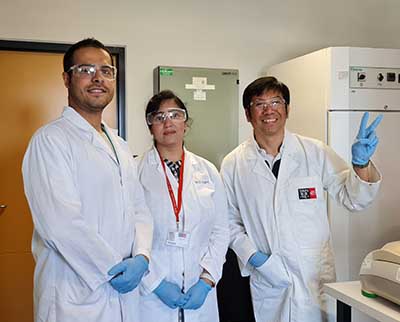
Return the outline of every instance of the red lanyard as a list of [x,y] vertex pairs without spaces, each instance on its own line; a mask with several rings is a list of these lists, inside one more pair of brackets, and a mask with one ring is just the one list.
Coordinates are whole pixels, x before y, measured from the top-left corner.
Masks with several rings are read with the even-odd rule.
[[184,163],[185,159],[184,150],[182,152],[181,161],[182,159],[182,164],[180,170],[178,186],[178,204],[176,201],[171,184],[167,175],[165,166],[164,162],[161,157],[160,152],[159,155],[160,159],[164,172],[168,189],[169,194],[173,208],[176,219],[176,222],[179,227],[179,214],[181,209],[182,203],[182,193],[183,183]]

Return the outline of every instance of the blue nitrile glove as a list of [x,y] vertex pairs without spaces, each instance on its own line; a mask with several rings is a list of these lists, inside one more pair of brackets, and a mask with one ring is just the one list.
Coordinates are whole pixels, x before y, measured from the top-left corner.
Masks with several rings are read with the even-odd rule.
[[268,259],[270,255],[268,255],[259,251],[258,251],[252,255],[248,261],[252,266],[256,268],[262,266]]
[[202,279],[198,279],[200,280],[195,284],[186,292],[185,296],[185,300],[187,300],[186,304],[185,304],[181,307],[184,309],[195,310],[201,307],[203,304],[209,292],[212,288],[211,286]]
[[110,281],[112,287],[120,293],[126,293],[132,291],[140,282],[144,274],[148,268],[148,262],[146,258],[142,255],[138,255],[133,258],[129,258],[124,260],[118,264],[111,268],[108,274],[114,276]]
[[185,303],[184,296],[184,295],[179,287],[179,286],[174,283],[169,282],[165,280],[163,280],[159,285],[153,292],[159,297],[161,301],[169,307],[173,309],[174,309],[181,306]]
[[357,135],[356,140],[352,146],[352,165],[363,166],[367,165],[371,157],[375,151],[378,143],[378,139],[376,135],[375,130],[381,121],[384,115],[378,115],[368,128],[367,126],[369,113],[365,112],[362,118],[360,125],[359,131]]

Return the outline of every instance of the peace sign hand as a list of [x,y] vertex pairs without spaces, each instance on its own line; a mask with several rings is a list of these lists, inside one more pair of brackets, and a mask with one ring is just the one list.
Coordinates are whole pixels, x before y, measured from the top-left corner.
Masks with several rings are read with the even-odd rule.
[[379,140],[378,139],[375,130],[381,121],[384,115],[378,115],[374,121],[367,127],[369,117],[369,113],[365,112],[362,118],[360,125],[359,131],[357,135],[356,140],[352,146],[352,164],[358,166],[362,167],[367,165],[371,157],[375,151]]

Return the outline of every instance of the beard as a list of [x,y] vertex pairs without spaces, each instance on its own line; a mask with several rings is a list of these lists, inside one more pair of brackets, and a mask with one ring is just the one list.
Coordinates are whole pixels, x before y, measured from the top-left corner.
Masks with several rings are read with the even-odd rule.
[[69,93],[68,100],[70,106],[83,110],[89,113],[95,113],[102,112],[108,105],[112,101],[114,93],[106,92],[105,94],[97,96],[83,95],[74,95],[74,93]]

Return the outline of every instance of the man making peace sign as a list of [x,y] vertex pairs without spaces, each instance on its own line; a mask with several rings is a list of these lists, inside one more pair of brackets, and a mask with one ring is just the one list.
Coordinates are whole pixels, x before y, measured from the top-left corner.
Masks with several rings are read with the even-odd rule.
[[376,148],[378,141],[375,130],[383,116],[378,116],[367,128],[368,112],[363,116],[359,132],[352,148],[352,166],[347,165],[330,147],[319,141],[289,132],[285,127],[290,108],[290,95],[288,87],[273,77],[262,77],[249,84],[243,93],[243,104],[247,120],[253,126],[253,135],[225,157],[221,167],[221,171],[227,192],[231,235],[230,247],[236,252],[243,276],[250,275],[250,287],[256,322],[317,322],[326,321],[322,289],[323,283],[335,281],[335,273],[325,195],[325,191],[337,202],[351,211],[361,210],[370,205],[379,190],[381,176],[370,159]]

